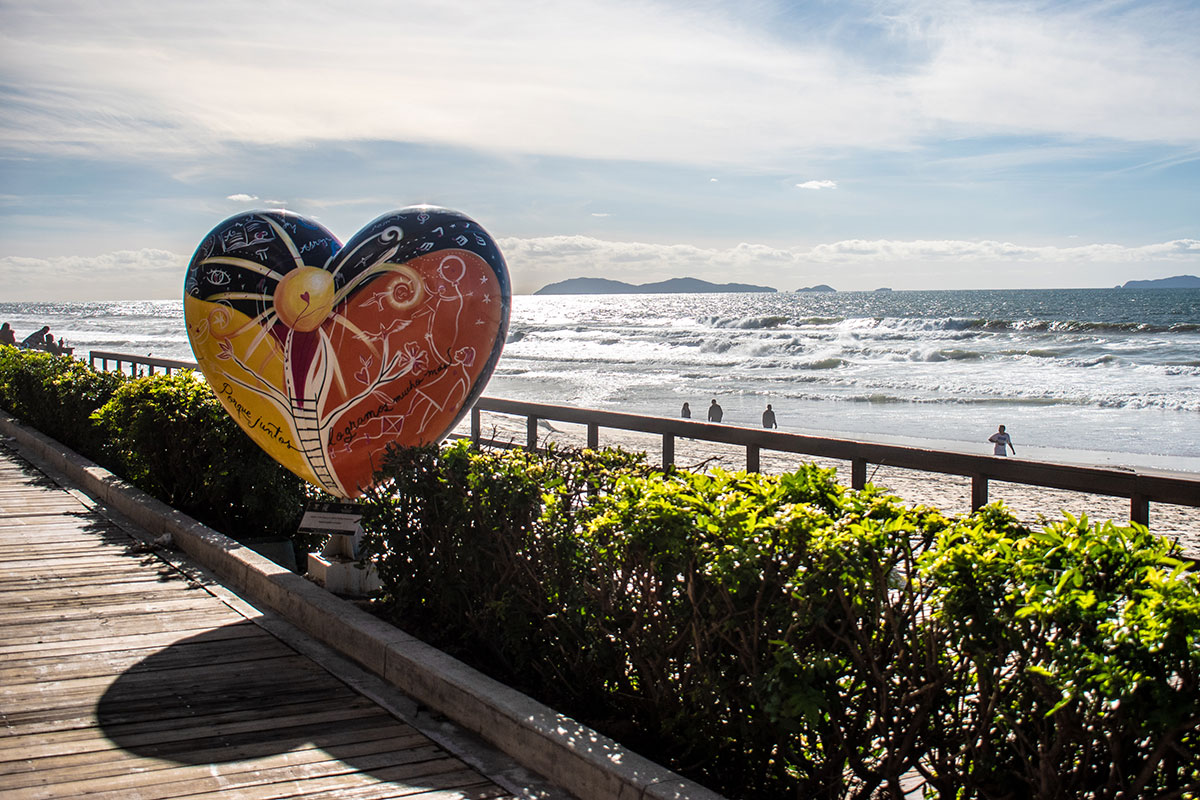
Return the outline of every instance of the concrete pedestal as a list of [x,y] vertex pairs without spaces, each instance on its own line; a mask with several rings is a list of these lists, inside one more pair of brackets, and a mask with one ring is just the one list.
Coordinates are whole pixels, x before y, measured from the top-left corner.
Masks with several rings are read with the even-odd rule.
[[346,556],[309,553],[307,563],[308,575],[334,594],[352,596],[366,596],[383,588],[373,563],[356,560]]

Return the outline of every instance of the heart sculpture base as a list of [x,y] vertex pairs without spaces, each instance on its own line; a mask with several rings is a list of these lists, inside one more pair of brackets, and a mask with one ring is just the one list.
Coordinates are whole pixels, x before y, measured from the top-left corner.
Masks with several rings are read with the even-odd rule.
[[385,450],[392,445],[410,446],[440,442],[479,397],[498,360],[507,332],[511,299],[507,268],[492,238],[470,218],[446,209],[414,207],[380,217],[343,245],[319,224],[285,211],[254,212],[227,219],[207,236],[189,264],[184,302],[186,329],[199,366],[222,404],[244,431],[283,466],[331,494],[350,499],[372,487]]

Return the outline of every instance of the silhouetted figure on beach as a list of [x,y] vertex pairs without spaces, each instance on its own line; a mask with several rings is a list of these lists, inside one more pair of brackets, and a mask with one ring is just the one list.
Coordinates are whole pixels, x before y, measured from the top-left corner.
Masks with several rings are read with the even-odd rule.
[[50,329],[48,325],[26,337],[21,343],[21,348],[40,348],[44,347],[46,341],[46,337],[49,333]]
[[691,410],[688,402],[684,402],[682,406],[680,416],[685,419],[691,419]]
[[15,334],[8,322],[4,322],[0,328],[0,345],[16,345]]
[[762,424],[764,428],[777,429],[778,427],[775,414],[771,404],[767,404],[766,408],[762,415]]
[[708,412],[708,421],[713,422],[721,422],[723,415],[723,410],[714,397],[711,402]]
[[999,425],[998,431],[990,436],[988,441],[994,443],[994,455],[999,456],[1007,456],[1007,452],[1006,447],[1012,449],[1013,456],[1015,453],[1015,448],[1012,444],[1010,435],[1006,433],[1005,425]]

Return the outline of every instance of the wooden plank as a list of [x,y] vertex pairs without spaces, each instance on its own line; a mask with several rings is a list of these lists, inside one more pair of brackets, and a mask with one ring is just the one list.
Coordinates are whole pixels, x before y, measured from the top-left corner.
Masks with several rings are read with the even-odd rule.
[[164,618],[143,615],[105,620],[102,625],[84,628],[75,621],[67,621],[61,624],[49,623],[38,626],[17,626],[0,637],[0,653],[13,652],[22,652],[23,648],[75,642],[95,638],[112,639],[114,635],[126,634],[135,635],[163,633],[179,630],[204,630],[212,626],[240,619],[236,613],[226,607],[197,612],[180,613]]
[[[35,724],[24,724],[19,731],[11,731],[5,736],[0,736],[0,762],[28,757],[33,753],[40,755],[68,754],[85,748],[87,742],[97,743],[102,749],[123,748],[143,749],[151,745],[183,739],[194,735],[192,728],[181,728],[176,719],[149,720],[123,724],[113,723],[100,730],[93,708],[92,713],[79,717],[45,721]],[[331,708],[325,699],[301,700],[276,708],[277,716],[271,719],[249,717],[241,711],[214,712],[206,717],[205,736],[225,736],[247,731],[262,733],[308,724],[324,724],[333,727],[347,720],[358,720],[378,709],[367,701],[357,698]]]
[[[178,768],[180,763],[170,758],[155,758],[118,751],[93,751],[41,759],[32,759],[20,764],[18,769],[5,772],[5,765],[0,764],[0,788],[7,790],[44,785],[51,782],[51,771],[75,781],[119,778],[124,776]],[[367,730],[340,731],[333,735],[322,735],[319,730],[307,734],[320,742],[307,741],[288,751],[296,764],[330,759],[329,749],[335,750],[339,759],[429,746],[428,739],[411,728],[406,731],[394,722],[387,726],[377,726]],[[188,754],[189,763],[199,765],[255,758],[256,769],[272,768],[269,759],[255,757],[254,741],[248,740],[244,743],[219,743],[212,747],[192,749]],[[298,740],[303,741],[306,736],[297,733]]]
[[[136,754],[118,747],[104,736],[92,739],[76,741],[77,749],[64,754],[37,756],[0,762],[0,775],[12,775],[68,768],[93,775],[116,774],[127,771],[144,771],[172,766],[178,763],[170,758]],[[303,743],[295,749],[336,748],[357,743],[386,741],[393,747],[404,747],[425,743],[425,737],[413,729],[385,715],[380,715],[376,720],[365,720],[366,724],[330,731],[327,725],[308,724],[273,731]],[[214,741],[220,743],[207,750],[195,749],[188,756],[194,763],[202,763],[206,760],[229,760],[223,757],[231,747],[244,747],[262,739],[262,731],[252,731],[232,737],[214,737]],[[13,785],[20,785],[15,777]],[[44,781],[32,780],[31,784]]]
[[199,627],[186,628],[160,633],[129,634],[73,641],[50,642],[35,646],[23,645],[8,647],[0,644],[0,664],[8,654],[19,658],[34,655],[46,656],[73,657],[80,654],[105,652],[109,650],[130,648],[137,649],[150,647],[161,648],[176,644],[198,633],[202,633],[211,629],[206,624]]
[[[311,672],[305,663],[294,654],[286,654],[272,658],[260,658],[235,664],[223,663],[219,665],[182,665],[174,669],[155,671],[153,680],[160,683],[170,683],[174,692],[185,691],[194,684],[200,686],[216,672],[223,681],[243,680],[248,687],[258,682],[266,684],[298,678]],[[23,698],[43,695],[53,699],[54,704],[62,704],[73,695],[93,696],[96,690],[108,688],[119,673],[54,680],[48,679],[28,680],[0,685],[0,700],[6,707],[15,707]]]
[[95,620],[117,616],[132,618],[144,615],[164,615],[185,611],[200,611],[210,607],[203,595],[179,597],[175,592],[164,592],[157,596],[141,592],[104,597],[103,601],[65,607],[48,602],[27,602],[11,606],[0,607],[0,627],[9,627]]
[[25,680],[53,680],[121,673],[152,655],[162,668],[185,667],[193,663],[220,660],[227,664],[293,654],[291,649],[274,639],[264,640],[257,638],[251,639],[230,639],[172,647],[167,650],[152,648],[107,651],[100,653],[81,654],[67,660],[57,655],[32,655],[26,658],[14,657],[0,661],[0,684],[15,684]]
[[[59,591],[61,597],[79,599],[108,596],[121,591],[149,591],[157,589],[167,592],[175,590],[172,586],[167,586],[165,579],[172,574],[148,569],[133,575],[124,575],[98,583],[93,575],[24,577],[10,579],[0,578],[0,595],[6,592],[32,596],[43,590],[50,596]],[[17,602],[17,597],[0,596],[4,602]],[[181,576],[174,574],[175,579],[183,580]]]
[[388,780],[403,782],[421,789],[452,788],[466,781],[479,781],[478,774],[463,770],[463,764],[454,758],[434,756],[435,749],[395,750],[386,754],[355,759],[353,767],[339,760],[293,765],[273,762],[265,769],[255,769],[253,762],[178,768],[128,776],[114,780],[82,781],[63,780],[53,786],[13,790],[8,800],[47,800],[86,791],[89,800],[160,800],[212,793],[243,799],[281,797],[280,785],[301,795],[313,789],[341,791],[375,784],[375,772],[386,773]]

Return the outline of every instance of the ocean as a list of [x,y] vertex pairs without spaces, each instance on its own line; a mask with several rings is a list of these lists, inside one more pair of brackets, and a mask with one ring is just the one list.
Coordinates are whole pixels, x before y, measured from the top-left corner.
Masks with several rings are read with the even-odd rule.
[[[1004,423],[1021,457],[1063,462],[1200,471],[1200,290],[1088,290],[831,292],[827,293],[514,296],[508,342],[484,395],[674,417],[686,401],[701,420],[712,398],[719,400],[727,424],[757,426],[767,402],[775,409],[780,430],[989,454],[988,436]],[[0,321],[10,321],[19,339],[46,323],[84,359],[90,349],[193,360],[183,324],[181,300],[79,303],[0,303]]]

